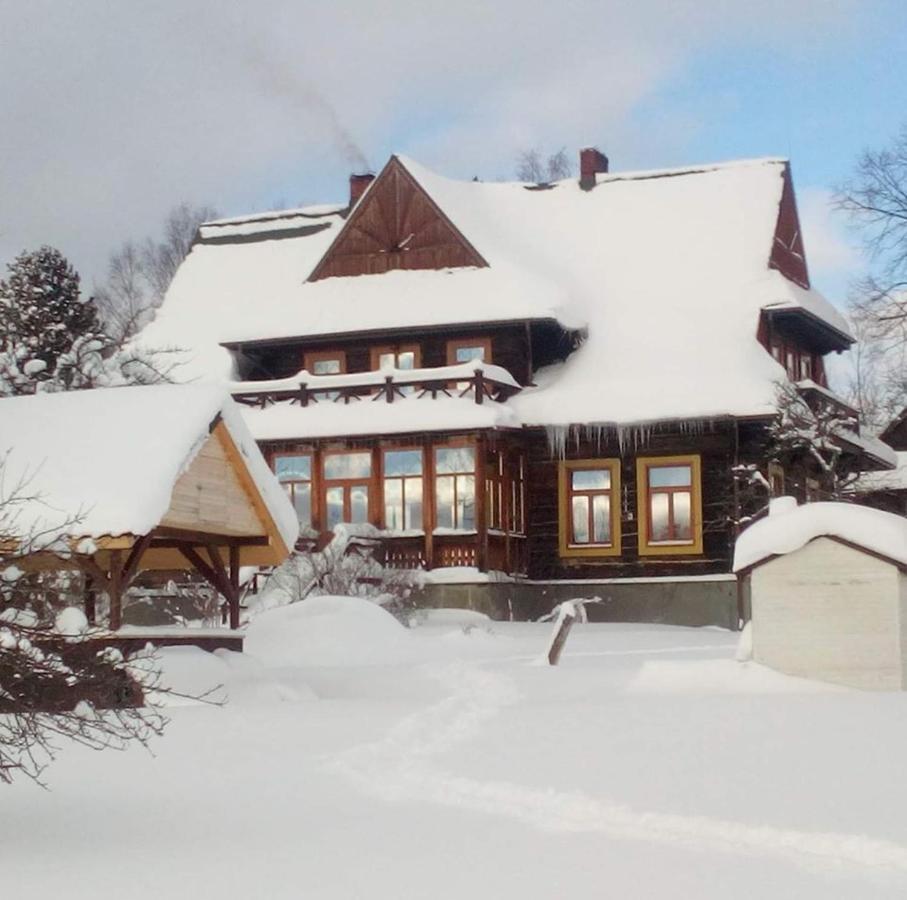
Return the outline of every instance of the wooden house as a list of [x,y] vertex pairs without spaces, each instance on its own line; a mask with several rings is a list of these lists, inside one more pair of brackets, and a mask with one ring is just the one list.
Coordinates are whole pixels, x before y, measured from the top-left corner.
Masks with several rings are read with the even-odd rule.
[[[368,522],[382,530],[387,563],[437,572],[433,591],[445,602],[484,602],[518,616],[544,611],[563,596],[602,596],[597,615],[618,618],[737,625],[738,613],[731,559],[736,526],[746,512],[731,470],[758,457],[779,379],[791,379],[828,393],[823,359],[853,343],[842,316],[810,286],[789,166],[784,160],[758,160],[661,171],[610,173],[606,156],[591,147],[580,152],[580,177],[549,184],[461,182],[394,155],[376,176],[355,175],[346,202],[206,223],[174,280],[160,312],[140,337],[143,344],[187,347],[186,376],[227,381],[266,457],[294,503],[302,529],[322,534],[341,521]],[[854,435],[851,452],[866,465],[890,466],[888,453]],[[781,493],[786,473],[764,472]]]
[[[25,571],[78,570],[86,576],[86,616],[94,623],[96,597],[103,592],[110,604],[104,625],[115,634],[122,625],[122,596],[139,572],[188,570],[214,587],[227,603],[231,630],[239,627],[239,578],[241,566],[277,565],[287,558],[298,536],[298,519],[251,436],[238,409],[222,385],[161,385],[45,394],[5,399],[0,406],[0,434],[10,443],[3,450],[4,515],[0,524],[0,568],[14,566]],[[211,650],[220,645],[241,649],[241,637],[208,630],[174,639],[154,634],[155,643],[199,643]],[[115,635],[114,643],[143,645],[148,634]]]

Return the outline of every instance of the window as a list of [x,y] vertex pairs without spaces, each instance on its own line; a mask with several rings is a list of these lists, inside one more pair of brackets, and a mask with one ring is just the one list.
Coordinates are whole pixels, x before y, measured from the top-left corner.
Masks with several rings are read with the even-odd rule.
[[475,530],[475,472],[476,468],[475,451],[474,447],[440,447],[435,449],[435,478],[436,528],[469,531]]
[[802,353],[799,358],[799,376],[800,380],[812,379],[812,359],[808,354]]
[[370,450],[356,452],[330,452],[325,455],[323,464],[324,476],[324,502],[326,525],[328,531],[341,522],[357,524],[369,522],[369,492],[372,463]]
[[505,458],[504,452],[499,450],[489,450],[486,460],[485,472],[486,476],[486,515],[487,527],[492,530],[503,531],[505,526],[504,517],[504,490],[505,476],[504,472]]
[[447,341],[447,365],[455,365],[476,360],[491,363],[492,359],[490,338],[480,338],[462,339]]
[[559,543],[561,556],[607,556],[620,554],[620,465],[617,459],[562,460],[559,467]]
[[346,371],[346,354],[342,351],[320,351],[306,353],[304,357],[304,368],[313,375],[324,375],[341,374]]
[[511,501],[509,513],[509,529],[511,533],[525,534],[525,456],[521,453],[516,453],[511,456],[511,468],[510,472],[511,480],[510,486],[511,492]]
[[640,458],[637,462],[637,486],[639,509],[639,555],[687,554],[702,552],[701,479],[700,457],[686,456]]
[[395,369],[404,370],[411,370],[421,367],[421,352],[418,344],[410,344],[406,345],[396,345],[375,347],[371,348],[371,366],[373,370]]
[[309,528],[312,524],[312,458],[310,454],[287,455],[276,455],[273,461],[275,475],[288,495],[296,511],[297,517],[301,528]]
[[784,470],[781,464],[775,461],[770,461],[767,470],[771,497],[779,497],[785,495],[785,477]]
[[423,527],[423,452],[417,449],[389,450],[384,452],[384,528],[395,531],[420,531]]

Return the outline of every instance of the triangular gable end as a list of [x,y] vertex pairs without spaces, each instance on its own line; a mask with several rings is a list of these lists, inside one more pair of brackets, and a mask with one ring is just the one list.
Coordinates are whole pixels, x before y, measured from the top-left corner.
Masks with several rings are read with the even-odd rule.
[[789,164],[785,163],[783,174],[783,185],[778,214],[768,267],[776,269],[792,281],[806,289],[810,289],[810,283],[795,196],[791,177]]
[[449,268],[484,267],[488,264],[396,157],[392,156],[350,215],[343,227],[307,280],[315,281],[329,277],[380,274],[394,270],[435,270]]

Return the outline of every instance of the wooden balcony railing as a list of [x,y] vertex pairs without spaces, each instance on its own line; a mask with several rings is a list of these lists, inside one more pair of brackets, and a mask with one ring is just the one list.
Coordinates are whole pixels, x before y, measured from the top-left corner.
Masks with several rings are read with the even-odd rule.
[[441,395],[449,397],[472,396],[478,405],[487,399],[501,403],[521,390],[520,386],[506,370],[498,366],[474,362],[434,368],[406,370],[395,369],[338,375],[315,375],[304,370],[289,378],[257,382],[235,382],[231,393],[238,403],[262,408],[278,402],[291,402],[305,407],[320,402],[345,403],[364,400],[392,402],[412,396],[419,398],[429,395],[434,399]]

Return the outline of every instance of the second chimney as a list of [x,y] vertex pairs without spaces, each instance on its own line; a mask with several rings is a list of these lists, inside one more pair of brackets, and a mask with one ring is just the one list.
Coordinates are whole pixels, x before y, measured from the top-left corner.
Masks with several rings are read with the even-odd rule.
[[364,173],[360,174],[352,173],[349,179],[349,208],[352,209],[361,197],[369,185],[374,180],[375,175],[371,173]]
[[596,185],[596,174],[606,174],[609,170],[609,164],[607,156],[594,147],[588,147],[580,150],[580,187],[585,190],[590,190]]

